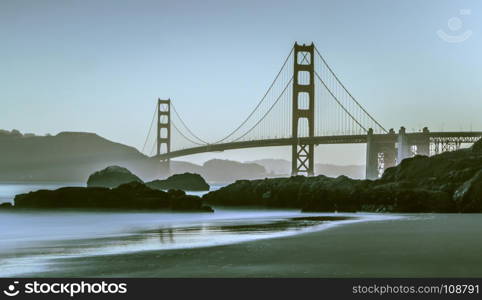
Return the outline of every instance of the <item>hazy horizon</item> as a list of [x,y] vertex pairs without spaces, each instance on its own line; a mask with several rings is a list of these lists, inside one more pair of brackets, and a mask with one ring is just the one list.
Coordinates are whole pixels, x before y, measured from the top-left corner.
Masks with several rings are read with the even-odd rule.
[[[171,98],[187,123],[200,137],[211,141],[220,138],[238,125],[259,101],[295,41],[306,43],[314,42],[349,90],[384,127],[397,129],[402,125],[411,131],[427,126],[433,131],[468,130],[481,130],[482,59],[479,53],[482,42],[480,35],[482,3],[478,1],[412,1],[397,2],[377,0],[367,1],[308,1],[302,5],[287,1],[208,1],[204,2],[188,1],[108,1],[1,1],[0,6],[0,39],[4,42],[0,52],[0,129],[16,129],[41,135],[66,131],[81,131],[94,132],[108,139],[141,149],[150,123],[157,97]],[[198,163],[214,158],[248,161],[265,158],[290,159],[290,149],[286,147],[238,150],[189,156],[181,159]],[[317,147],[316,162],[346,165],[364,165],[365,145],[331,145]],[[459,37],[470,30],[469,37],[459,43],[448,42],[436,34],[440,30]]]

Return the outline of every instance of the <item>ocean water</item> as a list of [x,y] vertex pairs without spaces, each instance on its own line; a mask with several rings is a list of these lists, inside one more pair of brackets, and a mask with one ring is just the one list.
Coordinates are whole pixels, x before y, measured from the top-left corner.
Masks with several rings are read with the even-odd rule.
[[[397,216],[370,214],[307,214],[294,210],[224,209],[216,208],[216,213],[129,212],[20,211],[0,211],[0,276],[4,277],[43,272],[56,267],[54,261],[59,258],[68,258],[129,253],[144,251],[204,247],[286,236],[324,229],[349,223],[390,219]],[[0,184],[0,194],[3,202],[11,202],[15,194],[40,189],[54,189],[66,184]],[[335,217],[339,219],[325,219]]]

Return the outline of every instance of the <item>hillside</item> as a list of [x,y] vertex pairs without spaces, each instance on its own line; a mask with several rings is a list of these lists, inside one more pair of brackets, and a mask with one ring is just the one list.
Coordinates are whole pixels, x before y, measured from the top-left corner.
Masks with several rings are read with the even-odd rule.
[[171,161],[171,174],[168,174],[157,160],[146,156],[133,147],[110,141],[93,133],[75,132],[62,132],[54,136],[38,136],[31,134],[22,134],[16,130],[12,131],[0,130],[0,181],[61,181],[85,182],[92,173],[113,165],[117,165],[128,169],[146,181],[168,177],[173,174],[190,172],[200,174],[207,180],[211,182],[229,183],[239,179],[250,179],[263,178],[268,175],[263,167],[257,164],[215,159],[206,162],[202,165],[181,161]]
[[[208,182],[221,183],[230,183],[240,179],[260,179],[268,177],[289,176],[291,165],[288,161],[279,159],[266,159],[250,162],[240,162],[228,160],[212,159],[201,165],[175,160],[171,161],[171,174],[168,174],[157,160],[146,156],[133,147],[110,141],[94,133],[76,132],[62,132],[56,135],[38,136],[31,134],[23,134],[15,130],[11,131],[0,130],[0,181],[6,182],[17,181],[32,181],[85,182],[92,173],[113,165],[121,166],[128,169],[145,181],[165,178],[170,175],[189,172],[202,175]],[[363,178],[364,166],[341,166],[316,164],[316,173],[331,176],[346,175],[353,178]]]
[[[315,174],[319,174],[331,177],[337,177],[343,175],[356,179],[361,179],[365,178],[365,165],[342,165],[326,164],[316,163],[315,166]],[[282,176],[289,176],[291,172],[291,162],[283,159],[261,159],[250,162],[261,165],[265,168],[267,172],[277,177]]]
[[155,178],[161,176],[161,168],[159,162],[147,157],[134,148],[118,143],[112,142],[93,133],[75,132],[62,132],[54,136],[46,136],[24,135],[16,131],[0,131],[0,181],[86,181],[90,174],[111,165],[119,165],[127,168],[138,174],[148,178]]

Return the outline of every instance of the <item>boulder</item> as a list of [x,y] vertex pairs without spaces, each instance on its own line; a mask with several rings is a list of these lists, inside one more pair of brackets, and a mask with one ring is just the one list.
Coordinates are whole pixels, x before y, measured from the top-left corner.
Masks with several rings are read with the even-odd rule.
[[188,191],[208,191],[210,187],[204,179],[199,174],[187,173],[177,174],[171,176],[164,180],[156,180],[146,183],[147,186],[154,189],[168,190],[169,189],[176,189]]
[[114,188],[120,185],[128,183],[133,182],[143,183],[143,181],[138,177],[125,168],[117,166],[110,166],[100,171],[96,172],[89,176],[87,183],[87,187],[99,187]]

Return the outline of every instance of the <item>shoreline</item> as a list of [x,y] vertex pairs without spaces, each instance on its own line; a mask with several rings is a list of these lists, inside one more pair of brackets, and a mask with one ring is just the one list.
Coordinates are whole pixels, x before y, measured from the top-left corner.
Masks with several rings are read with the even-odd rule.
[[198,248],[139,252],[129,254],[107,255],[69,259],[62,259],[53,261],[61,268],[56,270],[24,275],[38,277],[284,277],[482,277],[482,242],[477,238],[482,232],[480,225],[481,214],[415,214],[405,218],[343,225],[319,231],[282,237],[250,241],[234,244]]
[[[152,252],[178,251],[227,246],[270,239],[274,239],[306,234],[355,223],[377,221],[398,218],[394,216],[384,216],[377,214],[329,214],[303,213],[292,211],[255,211],[246,210],[238,220],[231,217],[233,213],[237,215],[237,211],[226,211],[212,219],[201,217],[200,221],[190,224],[188,219],[174,225],[165,224],[160,227],[152,223],[152,227],[130,231],[119,232],[103,236],[89,236],[79,239],[64,239],[48,241],[40,241],[29,249],[25,248],[19,252],[3,252],[4,271],[0,276],[23,276],[43,277],[44,273],[57,272],[56,266],[63,262],[119,255],[134,255]],[[38,250],[51,249],[47,255],[43,254]],[[54,266],[53,270],[49,270],[49,265]],[[20,266],[21,272],[15,269]],[[158,216],[154,212],[153,217]],[[79,249],[77,245],[83,245]]]

